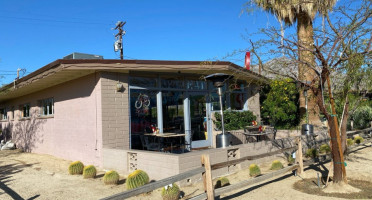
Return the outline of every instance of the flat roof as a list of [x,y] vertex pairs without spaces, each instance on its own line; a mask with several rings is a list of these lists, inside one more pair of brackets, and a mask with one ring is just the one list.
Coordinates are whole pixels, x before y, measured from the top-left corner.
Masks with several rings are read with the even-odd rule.
[[239,66],[231,62],[225,61],[180,61],[158,60],[128,60],[106,59],[101,60],[95,59],[59,59],[19,79],[0,88],[0,102],[35,92],[71,80],[99,71],[106,71],[123,72],[127,73],[131,71],[168,72],[194,73],[204,75],[220,72],[231,74],[233,74],[239,79],[249,79],[254,82],[263,83],[267,83],[269,80],[263,76]]

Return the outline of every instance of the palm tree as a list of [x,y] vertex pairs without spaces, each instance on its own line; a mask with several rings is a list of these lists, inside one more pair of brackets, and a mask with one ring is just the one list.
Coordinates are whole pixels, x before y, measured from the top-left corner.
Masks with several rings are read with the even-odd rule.
[[[299,59],[300,63],[298,67],[299,76],[299,80],[314,82],[314,84],[318,84],[319,79],[314,68],[316,65],[314,55],[306,49],[312,49],[312,44],[314,43],[313,36],[313,19],[317,13],[324,14],[334,6],[337,0],[253,0],[257,5],[265,10],[274,14],[279,20],[283,21],[288,25],[293,25],[297,20],[297,35],[300,48],[299,53]],[[312,91],[308,91],[308,106],[309,114],[308,118],[310,123],[316,125],[322,125],[319,116],[319,109]],[[305,112],[305,98],[303,92],[300,92],[300,108],[301,116],[304,116]]]

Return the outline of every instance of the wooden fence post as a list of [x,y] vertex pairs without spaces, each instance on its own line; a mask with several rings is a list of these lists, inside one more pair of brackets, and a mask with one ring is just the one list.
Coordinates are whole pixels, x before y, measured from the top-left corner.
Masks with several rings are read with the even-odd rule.
[[203,154],[201,157],[201,162],[204,167],[205,167],[205,171],[202,176],[203,177],[203,181],[204,189],[207,194],[207,199],[210,200],[214,200],[214,190],[213,188],[211,164],[210,165],[209,155]]
[[303,162],[302,144],[301,138],[302,137],[298,137],[296,140],[297,147],[296,156],[296,163],[300,164],[299,165],[299,169],[298,167],[297,173],[298,175],[302,175],[304,171]]

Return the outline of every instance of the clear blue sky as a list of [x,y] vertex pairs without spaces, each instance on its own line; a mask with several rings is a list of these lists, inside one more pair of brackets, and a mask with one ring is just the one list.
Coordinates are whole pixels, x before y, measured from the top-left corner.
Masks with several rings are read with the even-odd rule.
[[111,30],[118,20],[128,21],[124,28],[127,33],[124,37],[124,59],[175,60],[228,60],[243,66],[244,54],[241,55],[241,59],[225,58],[225,55],[235,50],[247,48],[249,43],[241,37],[247,33],[253,33],[270,24],[277,24],[276,20],[271,15],[259,11],[249,14],[241,12],[245,0],[166,0],[162,1],[146,0],[109,0],[105,1],[99,0],[20,0],[14,1],[0,0],[0,74],[4,74],[0,84],[10,83],[14,79],[17,68],[26,68],[28,73],[36,70],[53,61],[74,52],[88,53],[101,55],[108,59],[118,59],[120,54],[113,52],[113,46],[115,30]]

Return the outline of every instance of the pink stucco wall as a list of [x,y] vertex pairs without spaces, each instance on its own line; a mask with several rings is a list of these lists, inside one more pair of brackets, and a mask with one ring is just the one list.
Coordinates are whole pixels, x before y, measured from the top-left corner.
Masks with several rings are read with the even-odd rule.
[[[96,73],[49,88],[45,90],[21,97],[1,104],[9,109],[14,105],[15,111],[15,117],[12,121],[12,111],[7,112],[10,119],[1,122],[2,129],[12,132],[12,136],[18,147],[22,147],[27,151],[52,155],[69,160],[80,160],[86,164],[92,164],[100,166],[101,164],[102,137],[101,94],[100,78],[98,73]],[[47,118],[41,118],[37,116],[39,113],[38,100],[44,99],[54,97],[54,116]],[[21,111],[18,106],[25,103],[31,103],[31,108],[32,118],[23,120],[20,118]]]

